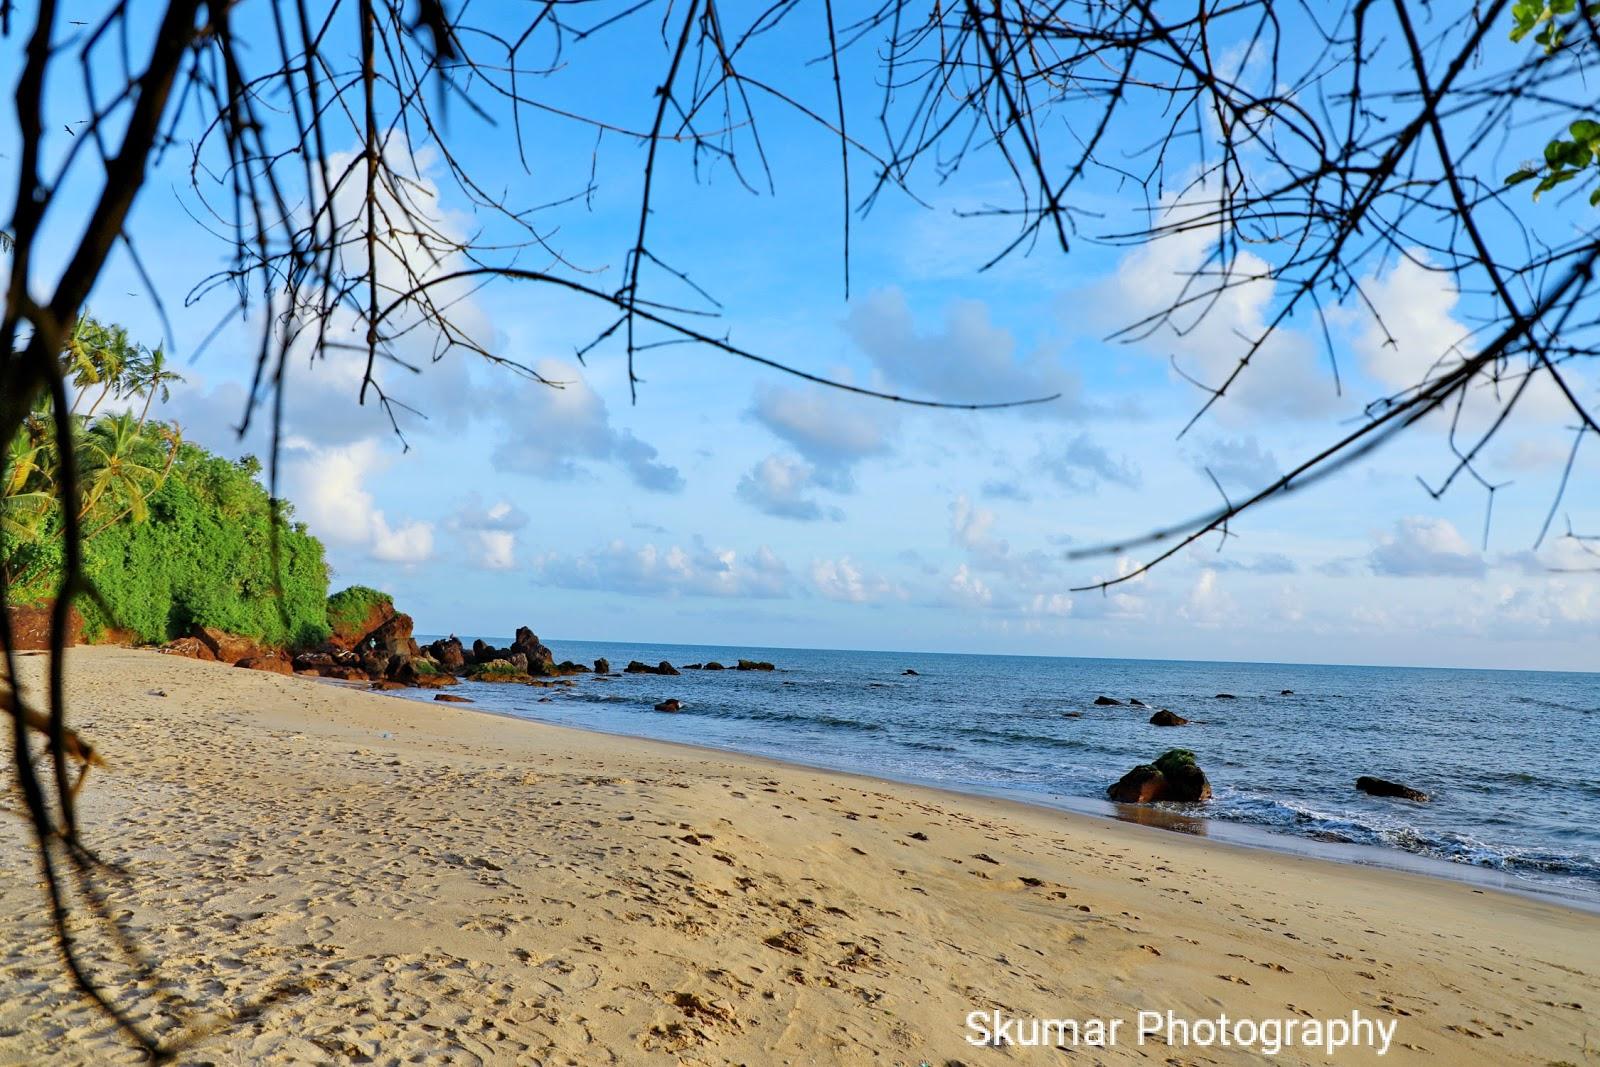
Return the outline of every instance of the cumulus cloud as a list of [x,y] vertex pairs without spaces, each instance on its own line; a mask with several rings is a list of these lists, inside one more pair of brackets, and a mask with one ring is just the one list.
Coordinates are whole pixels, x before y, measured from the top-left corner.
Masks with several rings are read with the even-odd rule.
[[1197,576],[1184,601],[1177,609],[1178,617],[1195,625],[1205,628],[1216,628],[1226,624],[1235,616],[1236,606],[1232,598],[1221,586],[1216,568],[1206,568]]
[[904,599],[907,593],[902,587],[880,576],[866,574],[859,565],[847,556],[836,559],[820,559],[813,561],[811,572],[812,584],[817,593],[828,599],[857,604],[877,602],[891,598]]
[[550,480],[571,480],[584,472],[583,461],[607,463],[622,469],[638,488],[662,492],[678,492],[684,485],[678,469],[661,461],[656,447],[613,425],[605,400],[587,384],[576,365],[556,360],[539,360],[533,369],[546,380],[560,383],[559,388],[532,381],[519,381],[515,387],[494,389],[486,401],[501,427],[500,440],[490,455],[496,470],[526,474]]
[[1485,573],[1486,565],[1482,555],[1470,546],[1455,527],[1447,520],[1416,516],[1398,519],[1391,532],[1380,535],[1368,558],[1374,573],[1392,576],[1453,576],[1478,577]]
[[366,487],[367,479],[390,465],[394,457],[381,451],[376,441],[368,440],[330,448],[297,448],[285,460],[284,482],[297,506],[296,517],[308,523],[313,533],[335,545],[364,549],[373,558],[388,562],[419,563],[431,558],[433,548],[433,524],[416,520],[391,522],[383,510],[376,508],[373,495]]
[[759,423],[790,446],[813,466],[812,480],[843,493],[853,488],[853,466],[863,459],[891,452],[890,435],[896,422],[891,406],[882,402],[871,405],[861,399],[821,387],[807,388],[766,387],[757,392],[750,414]]
[[535,560],[535,568],[543,582],[560,587],[611,592],[641,596],[680,595],[719,597],[779,598],[791,595],[792,579],[788,567],[764,544],[748,555],[726,548],[713,548],[698,539],[687,548],[676,545],[660,547],[652,543],[634,547],[619,539],[600,548],[576,555],[549,553]]
[[[1123,258],[1112,278],[1087,294],[1079,294],[1078,305],[1089,308],[1102,328],[1120,329],[1148,322],[1137,338],[1138,347],[1164,360],[1173,359],[1186,375],[1209,388],[1220,388],[1256,339],[1262,338],[1276,309],[1274,283],[1262,277],[1269,268],[1265,260],[1246,250],[1235,257],[1230,286],[1208,299],[1195,299],[1222,282],[1211,256],[1220,234],[1215,226],[1183,224],[1203,214],[1211,203],[1204,188],[1186,198],[1168,197],[1161,223],[1179,229],[1171,236],[1143,244]],[[1214,411],[1224,423],[1261,417],[1303,418],[1328,414],[1341,406],[1330,375],[1319,359],[1318,346],[1309,335],[1285,324],[1272,329]],[[1177,304],[1186,301],[1168,320],[1161,317]],[[1210,271],[1197,291],[1193,278]],[[1197,391],[1197,405],[1206,398]]]
[[955,300],[947,306],[943,326],[935,332],[920,331],[904,293],[895,287],[874,291],[853,308],[846,322],[847,332],[890,384],[935,399],[960,402],[1003,402],[1060,394],[1059,401],[1024,410],[1039,417],[1071,417],[1083,414],[1080,379],[1066,368],[1058,353],[1042,350],[1020,353],[1014,335],[992,322],[986,304],[971,300]]
[[805,521],[814,521],[826,518],[836,521],[843,519],[843,512],[836,507],[824,506],[806,494],[819,486],[814,466],[797,457],[773,454],[758,462],[742,476],[736,488],[736,495],[742,500],[763,513],[777,517]]
[[474,492],[450,519],[449,526],[470,540],[473,547],[473,559],[478,565],[490,570],[510,570],[517,564],[517,532],[528,525],[529,515],[505,499],[485,507],[480,496]]
[[1142,476],[1137,466],[1125,458],[1117,460],[1085,434],[1081,434],[1054,444],[1043,444],[1036,460],[1037,465],[1063,487],[1075,492],[1087,492],[1106,484],[1137,490],[1142,483]]
[[1232,572],[1261,575],[1282,575],[1298,573],[1298,564],[1290,557],[1282,553],[1264,553],[1246,557],[1234,557],[1215,553],[1200,547],[1197,542],[1190,554],[1206,568],[1222,572]]

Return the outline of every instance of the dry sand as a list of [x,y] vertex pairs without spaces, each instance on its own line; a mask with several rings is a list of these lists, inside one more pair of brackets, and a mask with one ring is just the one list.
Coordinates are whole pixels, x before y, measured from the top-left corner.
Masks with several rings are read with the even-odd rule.
[[[1195,1017],[1347,1017],[1352,1010],[1400,1024],[1387,1062],[1593,1064],[1600,1055],[1600,916],[1454,882],[1220,845],[1168,832],[656,743],[574,731],[143,652],[95,648],[70,654],[76,725],[113,763],[90,777],[83,804],[88,837],[131,875],[106,883],[112,907],[161,961],[166,989],[138,988],[102,938],[86,933],[90,960],[118,999],[168,1040],[190,1039],[178,1062],[198,1064],[993,1064],[1261,1062],[1244,1051],[1121,1044],[1105,1049],[972,1048],[964,1017],[974,1009],[1081,1018],[1168,1009]],[[22,822],[11,817],[0,830],[0,1063],[103,1064],[137,1059],[102,1020],[66,988],[44,922]],[[1279,1062],[1326,1062],[1323,1055],[1291,1050]],[[1345,1052],[1336,1062],[1376,1062],[1372,1052]]]

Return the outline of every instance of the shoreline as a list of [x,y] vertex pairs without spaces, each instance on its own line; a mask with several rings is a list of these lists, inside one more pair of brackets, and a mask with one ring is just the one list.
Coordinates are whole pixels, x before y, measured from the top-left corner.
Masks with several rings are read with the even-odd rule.
[[[1489,867],[1460,863],[1376,845],[1328,841],[1210,817],[1201,809],[1192,812],[1062,795],[1058,802],[1021,792],[941,785],[920,778],[857,770],[686,740],[671,740],[556,721],[477,705],[457,705],[453,709],[555,729],[682,749],[701,754],[745,759],[761,764],[841,776],[870,784],[916,788],[966,801],[987,801],[1074,819],[1087,819],[1145,831],[1178,835],[1245,852],[1298,857],[1322,863],[1382,871],[1467,886],[1473,889],[1533,900],[1600,917],[1600,887],[1567,889]],[[432,705],[433,697],[428,691],[390,690],[375,694],[425,706]],[[367,691],[362,684],[320,679],[316,680],[341,688]]]
[[[1592,1009],[1600,1000],[1600,917],[1559,903],[1422,875],[1262,850],[1009,800],[832,771],[711,748],[554,726],[470,705],[393,700],[311,680],[117,648],[68,652],[73,724],[107,756],[80,797],[90,843],[129,874],[104,878],[108,905],[159,963],[160,984],[144,985],[89,923],[79,928],[83,953],[112,996],[166,1041],[192,1040],[177,1062],[763,1064],[1060,1063],[1056,1050],[975,1048],[964,1022],[975,1011],[1022,1019],[1128,1020],[1123,1042],[1077,1048],[1102,1061],[1258,1062],[1259,1051],[1129,1038],[1133,1018],[1146,1009],[1183,1019],[1378,1020],[1393,1030],[1386,1062],[1549,1064],[1593,1055]],[[22,823],[0,820],[0,979],[15,994],[0,1006],[0,1063],[122,1063],[129,1051],[66,983],[41,908]],[[1325,1063],[1321,1047],[1284,1049],[1285,1064]],[[43,658],[23,658],[24,683],[38,685]],[[1355,1063],[1376,1059],[1375,1049],[1347,1048]]]
[[[1196,837],[1237,848],[1303,857],[1336,864],[1405,873],[1533,899],[1600,915],[1600,887],[1543,880],[1476,864],[1464,864],[1382,845],[1364,845],[1355,841],[1330,841],[1208,815],[1203,804],[1190,811],[1146,805],[1119,805],[1113,801],[1060,793],[1054,797],[1004,789],[983,789],[977,785],[948,785],[913,776],[898,776],[879,769],[855,769],[695,741],[683,741],[541,717],[535,706],[523,713],[470,704],[458,708],[563,729],[703,752],[852,777],[865,781],[930,789],[957,797],[996,800],[1054,813]],[[433,695],[426,689],[391,689],[380,694],[420,704],[430,704]],[[322,680],[345,688],[366,689],[359,683]]]

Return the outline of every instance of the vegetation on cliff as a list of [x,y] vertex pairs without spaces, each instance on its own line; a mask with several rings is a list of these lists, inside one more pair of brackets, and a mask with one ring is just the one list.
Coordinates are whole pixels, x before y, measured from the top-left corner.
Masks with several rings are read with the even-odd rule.
[[233,462],[183,440],[178,426],[149,417],[175,377],[160,352],[129,342],[125,331],[84,318],[61,353],[63,370],[75,386],[69,426],[61,427],[42,402],[9,443],[0,490],[0,564],[14,604],[36,603],[55,596],[60,581],[63,514],[57,499],[65,453],[77,475],[84,572],[90,591],[76,600],[91,639],[114,629],[146,642],[168,641],[198,626],[213,627],[273,645],[299,646],[317,643],[328,636],[327,567],[322,546],[281,500],[275,504],[257,479],[262,466],[252,457]]

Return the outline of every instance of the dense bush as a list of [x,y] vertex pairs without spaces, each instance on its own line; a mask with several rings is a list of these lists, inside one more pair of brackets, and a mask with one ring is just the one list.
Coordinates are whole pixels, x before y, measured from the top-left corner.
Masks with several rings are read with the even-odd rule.
[[261,465],[251,457],[235,464],[188,443],[183,445],[167,479],[148,499],[148,518],[142,522],[121,521],[94,538],[85,549],[85,571],[105,607],[85,601],[82,608],[90,635],[111,627],[129,630],[143,641],[165,641],[195,626],[211,626],[276,645],[302,646],[318,643],[328,636],[327,568],[321,543],[300,523],[291,523],[289,506],[278,505],[276,563],[274,559],[272,501],[256,479]]
[[351,634],[367,620],[375,607],[392,608],[392,597],[388,594],[366,586],[354,585],[327,597],[327,622],[335,633]]

